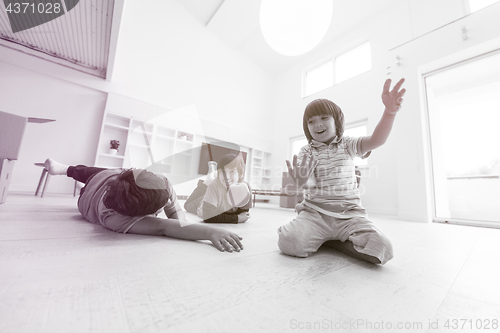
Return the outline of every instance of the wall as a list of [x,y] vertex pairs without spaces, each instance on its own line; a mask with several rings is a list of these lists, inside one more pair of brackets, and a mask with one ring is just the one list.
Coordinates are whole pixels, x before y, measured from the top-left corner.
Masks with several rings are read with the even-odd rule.
[[[123,22],[120,34],[113,79],[120,84],[121,94],[169,109],[175,109],[194,104],[201,119],[207,122],[206,129],[208,136],[220,137],[225,131],[220,131],[221,127],[241,134],[236,143],[251,146],[255,138],[263,147],[255,147],[262,149],[270,149],[270,141],[266,137],[271,125],[261,120],[269,114],[272,95],[273,80],[269,75],[240,53],[230,48],[214,36],[177,2],[178,1],[148,1],[155,6],[155,11],[151,11],[147,1],[130,1],[125,4]],[[217,124],[210,127],[209,123]]]
[[[54,154],[52,149],[65,149],[70,143],[69,138],[74,137],[73,133],[84,134],[78,145],[78,154],[84,159],[68,158],[58,158],[71,163],[80,162],[93,163],[104,107],[104,98],[107,92],[132,98],[141,103],[151,104],[170,110],[194,105],[204,125],[205,135],[247,146],[270,151],[274,145],[268,134],[271,128],[270,122],[262,120],[268,118],[273,92],[273,78],[240,53],[228,47],[210,33],[175,0],[156,1],[152,0],[128,0],[124,6],[112,81],[107,81],[5,48],[0,46],[0,65],[9,69],[3,72],[0,81],[8,90],[0,92],[0,109],[29,116],[52,117],[59,119],[55,124],[36,125],[38,130],[46,129],[42,140],[27,137],[18,166],[15,170],[11,190],[28,189],[33,182],[36,186],[38,174],[32,175],[31,163],[39,161],[50,155],[56,158],[62,154]],[[51,184],[49,191],[71,193],[73,184],[62,187]],[[41,98],[24,98],[27,88],[32,92],[36,91]],[[30,141],[40,147],[46,143],[47,149],[29,150]],[[64,100],[57,98],[59,90],[63,92]],[[63,122],[63,116],[67,117],[67,123]]]
[[[103,92],[74,84],[70,84],[64,81],[0,62],[0,110],[26,117],[36,117],[53,119],[57,121],[43,124],[27,123],[19,156],[14,168],[9,191],[26,191],[35,193],[42,169],[33,164],[44,161],[48,156],[63,163],[72,164],[85,164],[92,165],[95,157],[95,150],[100,130],[100,126],[107,94]],[[65,177],[52,177],[49,188],[51,192],[72,193],[74,182]]]
[[[458,20],[428,34],[397,47],[389,52],[393,60],[397,54],[401,59],[403,64],[394,71],[393,75],[404,76],[408,78],[407,90],[412,91],[405,100],[411,102],[404,108],[408,111],[399,118],[401,126],[394,133],[401,139],[396,141],[400,157],[398,161],[398,193],[399,216],[406,217],[416,220],[427,220],[431,218],[433,209],[430,178],[428,145],[427,121],[422,76],[427,73],[496,49],[500,49],[500,23],[498,19],[500,12],[500,2],[489,7]],[[462,29],[465,25],[468,31],[468,37],[465,41],[462,37]],[[401,138],[413,138],[406,145]]]
[[[465,12],[460,1],[418,1],[410,0],[399,2],[370,21],[338,39],[326,47],[315,51],[306,59],[281,75],[277,78],[274,104],[275,114],[274,122],[287,125],[278,127],[274,133],[275,146],[287,147],[290,138],[302,134],[302,116],[306,105],[315,98],[328,98],[337,103],[344,111],[346,123],[368,119],[368,133],[372,132],[381,117],[384,108],[380,96],[385,79],[390,78],[396,81],[403,77],[407,80],[403,86],[407,89],[403,108],[397,118],[391,136],[386,144],[373,152],[369,160],[369,177],[361,179],[364,186],[363,203],[369,212],[397,216],[403,219],[417,221],[429,221],[432,210],[423,114],[422,87],[420,79],[422,69],[434,63],[434,67],[447,62],[442,59],[458,52],[473,53],[464,51],[496,38],[500,35],[498,25],[500,3],[463,18]],[[328,57],[339,54],[369,39],[372,46],[372,70],[307,98],[301,98],[301,79],[303,70]],[[282,165],[289,154],[286,150],[275,150],[273,156],[275,165]],[[470,31],[468,41],[462,41],[461,28],[465,23]],[[395,58],[398,54],[402,60],[402,66],[395,66]],[[389,65],[392,75],[387,75]],[[274,182],[281,182],[276,176]]]

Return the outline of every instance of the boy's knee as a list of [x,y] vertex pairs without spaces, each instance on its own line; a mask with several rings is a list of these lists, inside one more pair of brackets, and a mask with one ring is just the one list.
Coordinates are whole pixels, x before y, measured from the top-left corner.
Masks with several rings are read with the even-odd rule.
[[385,234],[381,233],[377,233],[375,237],[376,241],[379,245],[378,246],[380,249],[380,254],[378,257],[380,261],[379,265],[380,264],[384,265],[386,263],[394,257],[393,248],[392,244],[388,237]]
[[394,257],[394,253],[392,244],[388,238],[386,242],[385,241],[386,251],[386,257],[384,261],[384,264],[388,261],[392,259]]
[[288,232],[284,232],[282,226],[278,230],[279,237],[278,244],[279,249],[286,255],[298,257],[305,258],[309,256],[310,252],[307,251],[307,245],[304,239],[298,235]]
[[388,252],[393,253],[393,247],[391,242],[388,237],[384,234],[379,232],[379,233],[376,234],[378,239],[377,240],[386,250]]
[[358,252],[362,254],[362,256],[366,256],[366,258],[360,258],[366,261],[371,262],[375,264],[384,264],[393,258],[393,247],[391,242],[387,236],[378,230],[375,229],[368,232],[360,233],[355,235],[351,235],[349,239],[354,245],[354,249]]

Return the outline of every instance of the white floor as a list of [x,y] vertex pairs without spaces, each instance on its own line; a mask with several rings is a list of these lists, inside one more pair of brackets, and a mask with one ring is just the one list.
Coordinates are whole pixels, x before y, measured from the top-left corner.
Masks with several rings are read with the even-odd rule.
[[293,258],[281,254],[277,246],[277,228],[295,217],[293,210],[260,203],[251,212],[252,218],[243,225],[220,225],[243,236],[245,249],[239,253],[220,253],[208,243],[178,240],[161,237],[118,234],[88,223],[81,218],[76,207],[76,197],[48,194],[42,199],[31,194],[11,193],[4,204],[0,205],[0,332],[107,332],[439,332],[500,332],[500,230],[452,225],[415,223],[371,215],[372,220],[392,239],[396,257],[383,267],[358,261],[326,247],[308,259]]

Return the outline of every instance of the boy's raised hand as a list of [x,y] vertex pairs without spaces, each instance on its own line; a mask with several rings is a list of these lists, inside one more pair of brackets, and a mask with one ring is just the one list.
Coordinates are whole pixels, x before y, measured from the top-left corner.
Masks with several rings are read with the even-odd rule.
[[401,87],[405,80],[404,78],[397,83],[390,92],[391,79],[386,80],[383,88],[382,99],[384,106],[385,104],[386,111],[390,114],[396,114],[399,110],[403,101],[403,96],[406,90],[404,89],[400,90]]
[[290,161],[286,160],[287,168],[288,166],[288,171],[290,175],[298,187],[301,188],[305,184],[306,184],[311,173],[316,166],[314,163],[314,158],[313,156],[309,159],[309,163],[305,164],[307,159],[305,155],[302,160],[300,166],[297,163],[297,155],[294,155],[292,164],[291,166]]

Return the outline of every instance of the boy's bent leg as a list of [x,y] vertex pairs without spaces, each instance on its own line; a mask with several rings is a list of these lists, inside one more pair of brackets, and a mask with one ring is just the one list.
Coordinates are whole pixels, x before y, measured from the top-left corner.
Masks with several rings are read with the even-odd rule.
[[335,248],[342,252],[350,255],[359,259],[374,263],[384,264],[393,258],[393,250],[391,242],[386,235],[382,232],[370,221],[363,217],[355,217],[345,221],[345,226],[339,237],[340,241],[345,244],[341,244],[334,242],[330,242],[326,244]]
[[381,261],[377,257],[362,253],[355,250],[353,242],[347,240],[343,242],[339,240],[332,240],[324,243],[324,245],[331,247],[343,253],[355,258],[375,264],[381,264]]
[[76,166],[69,166],[67,172],[67,176],[76,180],[82,183],[87,183],[88,179],[95,174],[108,169],[104,168],[90,167],[83,165],[78,165]]
[[298,214],[296,218],[287,224],[282,226],[278,230],[279,238],[278,245],[281,251],[285,254],[298,257],[307,257],[312,253],[316,252],[318,249],[326,240],[331,238],[330,231],[324,222],[320,214],[302,204],[298,204],[296,208]]

